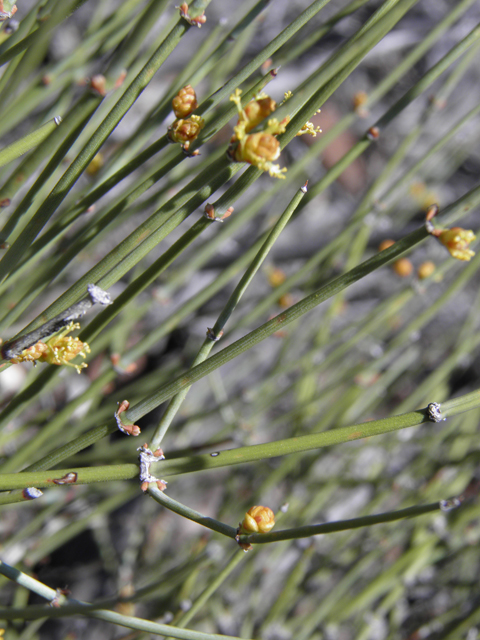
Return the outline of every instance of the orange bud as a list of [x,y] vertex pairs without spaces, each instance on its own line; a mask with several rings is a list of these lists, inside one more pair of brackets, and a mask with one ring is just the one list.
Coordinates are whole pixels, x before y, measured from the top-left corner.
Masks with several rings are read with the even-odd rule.
[[459,227],[452,227],[454,228],[443,230],[438,237],[440,241],[448,250],[453,257],[460,260],[468,261],[475,255],[474,251],[468,249],[468,245],[476,239],[473,231],[464,229]]
[[278,268],[274,268],[269,271],[268,276],[268,281],[271,287],[275,288],[281,285],[286,279],[286,274],[282,269]]
[[288,292],[284,294],[278,299],[278,305],[282,308],[288,308],[294,304],[294,296],[290,293]]
[[241,524],[241,532],[246,534],[251,533],[267,533],[272,530],[275,524],[275,517],[273,511],[267,507],[261,506],[253,506],[248,510],[242,523]]
[[393,269],[396,274],[401,277],[407,277],[411,275],[413,271],[413,266],[411,262],[406,258],[402,258],[398,260],[393,264]]
[[382,241],[378,248],[379,251],[382,251],[390,247],[394,244],[395,244],[395,241],[391,239],[384,239],[386,240]]
[[185,118],[197,108],[198,104],[195,92],[191,85],[187,85],[179,90],[179,91],[172,101],[172,107],[177,119]]
[[418,267],[417,274],[418,278],[421,280],[425,279],[431,276],[434,272],[436,268],[435,264],[431,261],[427,261],[423,263]]

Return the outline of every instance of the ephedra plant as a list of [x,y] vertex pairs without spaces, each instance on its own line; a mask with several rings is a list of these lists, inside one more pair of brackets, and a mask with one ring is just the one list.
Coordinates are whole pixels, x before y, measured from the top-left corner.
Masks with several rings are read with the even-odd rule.
[[1,413],[0,420],[1,589],[0,626],[4,638],[217,638],[314,639],[475,638],[480,623],[477,425],[480,413],[477,355],[479,344],[478,182],[480,11],[475,0],[348,0],[222,2],[198,0],[178,6],[164,0],[44,0],[14,3],[0,1],[0,242]]

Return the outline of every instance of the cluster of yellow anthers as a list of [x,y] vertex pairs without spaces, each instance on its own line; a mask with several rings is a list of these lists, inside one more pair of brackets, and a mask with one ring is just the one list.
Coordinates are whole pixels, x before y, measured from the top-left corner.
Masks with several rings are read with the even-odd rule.
[[191,85],[186,85],[177,93],[172,102],[172,107],[177,119],[168,129],[168,136],[172,142],[179,142],[185,151],[188,151],[190,145],[198,136],[201,130],[205,126],[205,121],[199,116],[194,115],[187,117],[195,110],[198,105],[195,92]]
[[[296,134],[297,137],[306,134],[313,136],[311,137],[316,137],[317,133],[321,133],[322,131],[320,127],[316,127],[309,121],[307,121],[300,130]],[[284,99],[281,104],[283,105],[286,102],[294,95],[290,90],[284,93]],[[321,111],[319,108],[316,113],[320,113]]]
[[17,356],[9,360],[13,365],[22,362],[44,362],[55,365],[65,365],[74,367],[79,374],[83,368],[89,366],[85,363],[77,364],[73,364],[69,361],[79,355],[85,358],[87,353],[91,353],[89,345],[74,337],[66,335],[72,331],[80,328],[80,324],[72,322],[61,331],[44,343],[40,341],[34,345],[24,350]]
[[468,248],[469,244],[474,241],[476,237],[472,230],[467,230],[460,227],[453,227],[449,229],[445,229],[435,228],[431,222],[437,214],[439,210],[438,205],[433,204],[427,209],[426,216],[425,226],[428,233],[438,239],[448,250],[452,257],[464,261],[469,261],[475,255],[474,251]]
[[476,237],[472,230],[468,230],[458,227],[454,227],[450,229],[442,230],[437,237],[441,243],[445,246],[453,257],[459,260],[468,261],[475,255],[474,251],[468,248],[468,245],[476,239]]
[[[280,169],[279,165],[273,163],[280,155],[280,144],[276,136],[285,131],[290,118],[286,117],[280,122],[275,118],[268,119],[265,130],[255,133],[249,133],[276,110],[277,106],[276,102],[266,94],[262,93],[243,107],[241,103],[241,90],[237,89],[230,99],[237,107],[239,116],[237,124],[234,128],[234,135],[231,140],[228,155],[233,161],[246,162],[268,172],[271,177],[284,178],[285,168]],[[315,136],[320,130],[307,122],[298,134],[309,133]],[[285,96],[285,101],[293,95],[289,91]]]

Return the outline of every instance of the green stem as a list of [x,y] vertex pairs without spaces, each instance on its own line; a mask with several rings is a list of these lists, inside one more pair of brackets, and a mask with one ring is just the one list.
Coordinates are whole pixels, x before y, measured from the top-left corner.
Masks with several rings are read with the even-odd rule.
[[410,507],[405,509],[351,519],[347,520],[300,527],[262,534],[239,535],[239,543],[261,544],[309,537],[315,535],[320,535],[370,526],[376,524],[386,523],[413,517],[417,517],[432,512],[441,510],[441,502],[437,502],[426,505]]
[[[296,453],[300,453],[356,440],[384,434],[426,423],[433,424],[429,421],[427,408],[383,419],[366,422],[317,433],[280,440],[268,443],[236,448],[228,450],[163,461],[154,464],[152,469],[154,473],[157,469],[165,477],[187,473],[210,470],[222,467],[253,462]],[[76,473],[75,484],[85,484],[108,481],[130,479],[138,475],[138,466],[133,464],[126,464],[81,468],[66,468],[62,470],[25,472],[9,474],[0,474],[0,491],[5,491],[33,486],[40,487],[54,486],[53,480],[63,477],[70,473]],[[441,409],[443,418],[447,418],[480,407],[480,390],[476,390],[468,394],[442,403]],[[89,433],[82,436],[85,448],[92,443],[92,435]],[[98,427],[94,432],[98,431],[103,436],[112,430],[106,427]]]
[[[109,113],[56,185],[49,196],[0,262],[0,279],[2,279],[17,265],[24,250],[38,234],[61,203],[100,148],[146,87],[156,73],[190,27],[185,20],[179,18],[178,22],[164,42],[158,48],[121,96]],[[209,0],[195,0],[189,7],[194,14],[208,5]]]
[[232,636],[228,636],[190,631],[130,616],[126,616],[112,611],[102,610],[97,610],[96,606],[73,599],[68,599],[30,576],[2,562],[0,566],[0,573],[20,585],[48,600],[59,604],[61,606],[49,607],[34,605],[17,609],[12,607],[0,609],[0,618],[7,620],[25,620],[43,618],[61,617],[75,615],[83,615],[140,631],[176,638],[180,640],[241,640]]
[[239,564],[246,556],[244,552],[239,549],[232,557],[225,567],[193,603],[190,609],[184,613],[174,624],[176,628],[184,628],[196,614],[200,611],[211,596],[225,581]]
[[161,491],[154,485],[150,485],[148,491],[149,495],[161,505],[174,512],[205,527],[230,538],[235,539],[237,532],[236,528],[232,527],[212,518],[204,515],[176,501]]
[[15,142],[7,146],[0,150],[0,167],[5,165],[11,162],[15,159],[26,153],[33,148],[37,146],[47,138],[61,122],[63,120],[58,116],[57,116],[34,131]]
[[[193,363],[193,368],[207,359],[217,340],[221,337],[225,326],[255,275],[288,222],[300,203],[307,190],[305,186],[300,188],[275,225],[238,284],[224,307],[212,329],[208,329],[206,338]],[[168,429],[181,406],[188,392],[190,387],[185,387],[182,391],[174,396],[170,402],[151,440],[151,446],[154,450],[159,447]]]

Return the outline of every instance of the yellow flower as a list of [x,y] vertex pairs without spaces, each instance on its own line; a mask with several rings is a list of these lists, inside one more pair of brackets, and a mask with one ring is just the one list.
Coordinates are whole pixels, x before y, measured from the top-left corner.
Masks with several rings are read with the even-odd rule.
[[234,132],[228,154],[234,161],[247,162],[269,173],[273,177],[284,178],[283,174],[287,169],[280,169],[279,165],[272,164],[272,161],[278,158],[280,154],[280,145],[275,136],[284,132],[290,118],[286,118],[280,122],[274,118],[269,120],[264,130],[253,134],[247,133],[260,124],[264,118],[276,108],[276,102],[262,93],[256,100],[250,102],[243,110],[241,103],[241,92],[238,88],[229,99],[236,104],[239,115],[238,123],[234,128]]
[[476,239],[473,231],[464,229],[459,227],[455,227],[441,231],[438,237],[440,241],[448,250],[453,257],[460,260],[468,261],[475,255],[474,251],[468,249],[468,245]]
[[248,510],[242,523],[241,524],[241,533],[247,534],[252,533],[267,533],[272,530],[275,524],[275,517],[273,511],[267,507],[261,506],[253,506]]
[[195,92],[191,85],[187,85],[179,90],[177,94],[172,101],[172,108],[177,119],[185,118],[197,108],[198,104]]
[[85,359],[87,353],[90,353],[90,346],[75,337],[65,335],[74,330],[80,328],[80,324],[71,322],[64,329],[44,343],[40,342],[22,351],[20,354],[9,361],[14,364],[21,362],[33,362],[37,361],[57,365],[65,365],[73,367],[80,373],[82,368],[87,368],[87,363],[75,364],[69,362],[79,354]]
[[308,134],[312,136],[312,137],[316,137],[317,133],[321,133],[322,129],[318,126],[316,127],[309,121],[307,121],[299,131],[296,135],[296,136],[300,136],[306,134]]

